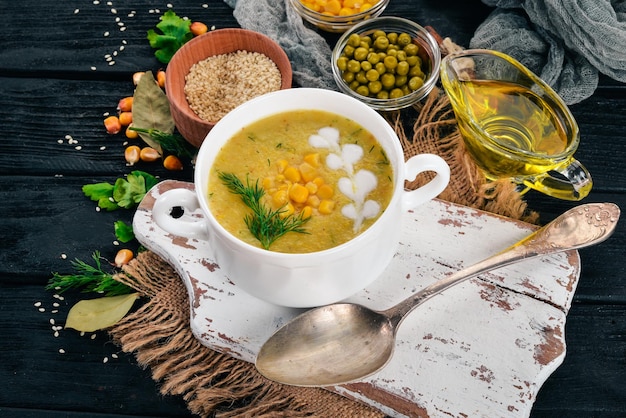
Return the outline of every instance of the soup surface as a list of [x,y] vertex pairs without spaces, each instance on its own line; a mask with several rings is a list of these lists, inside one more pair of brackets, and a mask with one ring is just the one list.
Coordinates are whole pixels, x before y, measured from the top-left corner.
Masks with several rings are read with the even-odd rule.
[[[354,121],[330,112],[305,110],[299,110],[275,114],[248,125],[228,140],[219,152],[210,171],[208,197],[210,210],[220,224],[233,235],[252,245],[273,251],[289,253],[304,253],[324,250],[345,243],[371,226],[387,206],[393,193],[393,168],[380,144],[372,134]],[[259,201],[262,210],[278,212],[279,224],[301,220],[300,232],[288,232],[267,244],[252,233],[249,224],[259,209],[254,210],[242,198],[243,194],[249,195],[256,187],[263,192]],[[231,187],[233,179],[237,179],[244,193],[235,193]],[[270,223],[264,218],[259,223],[266,227]]]

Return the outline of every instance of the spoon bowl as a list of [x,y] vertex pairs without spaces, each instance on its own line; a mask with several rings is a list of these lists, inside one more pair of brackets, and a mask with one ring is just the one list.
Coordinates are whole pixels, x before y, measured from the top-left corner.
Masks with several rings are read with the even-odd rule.
[[281,383],[300,386],[329,386],[347,383],[369,376],[384,367],[393,355],[396,332],[403,319],[416,307],[447,289],[479,274],[520,261],[539,256],[586,247],[604,241],[613,233],[620,215],[618,206],[611,203],[593,203],[578,206],[564,213],[551,222],[505,250],[434,283],[387,310],[375,311],[361,305],[348,303],[337,303],[309,310],[290,321],[272,335],[261,348],[256,358],[256,367],[261,374],[270,379]]

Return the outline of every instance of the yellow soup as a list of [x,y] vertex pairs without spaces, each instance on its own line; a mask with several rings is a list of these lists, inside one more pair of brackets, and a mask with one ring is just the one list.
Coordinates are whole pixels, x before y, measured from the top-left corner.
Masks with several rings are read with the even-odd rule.
[[[387,206],[393,193],[393,169],[383,149],[374,136],[356,122],[333,113],[322,111],[301,110],[281,113],[264,118],[245,127],[226,142],[216,157],[210,172],[208,196],[210,210],[220,224],[233,235],[249,244],[274,251],[289,253],[304,253],[325,250],[346,242],[363,232],[377,219]],[[274,232],[293,224],[293,229],[276,238],[268,239],[260,230]]]

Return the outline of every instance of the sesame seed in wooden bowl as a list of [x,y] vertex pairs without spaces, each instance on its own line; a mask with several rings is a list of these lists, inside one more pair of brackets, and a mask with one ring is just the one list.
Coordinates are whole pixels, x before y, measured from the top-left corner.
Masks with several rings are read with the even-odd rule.
[[238,28],[229,28],[212,31],[191,40],[179,49],[168,64],[165,90],[170,103],[170,109],[177,128],[183,137],[193,145],[199,147],[208,133],[221,117],[237,106],[252,98],[275,90],[291,88],[292,80],[292,71],[290,61],[282,48],[270,38],[257,32]]

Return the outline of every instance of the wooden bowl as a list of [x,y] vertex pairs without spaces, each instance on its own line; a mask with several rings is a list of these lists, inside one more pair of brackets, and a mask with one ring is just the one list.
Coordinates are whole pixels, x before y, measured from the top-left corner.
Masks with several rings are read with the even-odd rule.
[[209,122],[199,117],[190,107],[184,91],[185,83],[185,78],[194,64],[211,56],[225,54],[241,50],[262,53],[275,63],[281,74],[281,89],[291,88],[292,82],[292,71],[289,59],[284,51],[275,41],[260,33],[248,30],[236,28],[228,28],[212,31],[192,39],[179,49],[168,64],[165,88],[170,105],[171,113],[177,128],[181,135],[194,146],[199,147],[216,122]]

